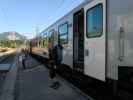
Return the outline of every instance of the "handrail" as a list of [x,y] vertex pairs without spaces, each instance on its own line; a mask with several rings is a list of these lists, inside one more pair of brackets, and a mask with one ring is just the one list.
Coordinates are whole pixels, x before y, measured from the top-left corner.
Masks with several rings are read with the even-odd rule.
[[119,36],[119,60],[122,61],[124,60],[124,52],[125,44],[124,46],[125,36],[125,32],[123,27],[120,27]]

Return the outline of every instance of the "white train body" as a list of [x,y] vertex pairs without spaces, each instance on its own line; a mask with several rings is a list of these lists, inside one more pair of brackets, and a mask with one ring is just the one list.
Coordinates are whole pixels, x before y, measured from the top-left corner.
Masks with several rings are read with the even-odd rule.
[[[50,31],[53,30],[52,34],[56,34],[54,36],[58,34],[62,33],[58,39],[60,38],[64,39],[63,42],[64,42],[63,47],[64,45],[63,54],[63,61],[62,63],[69,66],[73,69],[75,69],[84,73],[84,74],[103,81],[106,81],[106,77],[114,80],[118,80],[118,66],[122,67],[125,66],[129,67],[133,67],[133,13],[133,0],[88,0],[82,4],[77,7],[69,13],[60,19],[52,25],[40,33],[40,35],[47,34],[49,34],[46,36],[51,36]],[[59,27],[64,27],[64,30],[63,29],[59,29]],[[78,67],[74,66],[75,62],[76,63]],[[65,27],[68,27],[66,31]],[[81,63],[82,67],[79,66]],[[79,38],[82,37],[82,39]],[[78,25],[75,24],[77,23]]]

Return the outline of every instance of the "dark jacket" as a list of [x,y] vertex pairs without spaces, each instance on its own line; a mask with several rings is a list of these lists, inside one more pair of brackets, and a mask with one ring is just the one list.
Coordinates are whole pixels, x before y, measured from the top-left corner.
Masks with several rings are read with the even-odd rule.
[[63,54],[63,47],[62,46],[58,44],[59,45],[54,46],[54,47],[49,49],[49,54],[50,60],[52,60],[54,64],[60,64],[62,62]]
[[[51,49],[49,50],[50,54],[49,52],[50,55],[49,55],[51,59],[50,62],[50,71],[49,69],[50,73],[49,71],[50,75],[50,79],[51,77],[53,79],[56,75],[56,70],[57,68],[58,70],[59,64],[60,66],[62,59],[62,54],[63,56],[62,52],[63,54],[62,50],[63,52],[63,47],[61,45],[57,45],[55,46]],[[55,67],[54,65],[56,65],[56,68]]]
[[54,61],[55,59],[55,64],[60,64],[62,62],[63,54],[63,47],[59,44],[55,46],[53,51]]

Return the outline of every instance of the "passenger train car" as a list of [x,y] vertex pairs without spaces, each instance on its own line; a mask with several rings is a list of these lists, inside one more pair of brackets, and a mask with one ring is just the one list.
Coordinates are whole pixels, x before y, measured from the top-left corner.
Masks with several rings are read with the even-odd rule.
[[133,72],[133,17],[133,0],[87,0],[67,14],[50,26],[43,31],[39,34],[40,38],[39,45],[40,47],[48,49],[48,43],[50,42],[54,42],[52,43],[57,44],[59,39],[60,40],[62,45],[63,45],[63,61],[62,63],[68,66],[73,70],[83,73],[88,76],[104,82],[108,79],[110,79],[116,81],[120,79],[121,77],[121,73],[122,75],[126,75],[128,74],[123,74],[123,70],[124,72],[129,74],[128,76],[133,78],[133,76],[131,76]]

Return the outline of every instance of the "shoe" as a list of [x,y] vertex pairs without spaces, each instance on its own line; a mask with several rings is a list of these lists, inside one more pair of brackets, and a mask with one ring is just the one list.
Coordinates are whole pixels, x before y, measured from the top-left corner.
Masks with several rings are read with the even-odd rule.
[[55,85],[54,89],[58,89],[60,87],[60,83],[58,81],[54,83]]
[[55,90],[59,88],[60,84],[59,86],[59,83],[55,82],[51,85],[50,84],[50,88],[56,89]]

